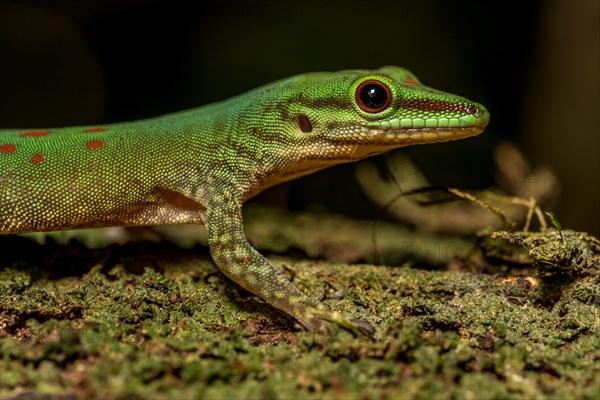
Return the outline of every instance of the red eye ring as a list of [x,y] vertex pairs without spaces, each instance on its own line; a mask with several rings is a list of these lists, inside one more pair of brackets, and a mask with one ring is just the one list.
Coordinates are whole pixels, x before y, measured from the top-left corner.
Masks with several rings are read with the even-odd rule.
[[378,113],[386,109],[391,102],[392,95],[388,86],[377,80],[367,80],[358,86],[355,95],[355,101],[361,110],[368,113]]

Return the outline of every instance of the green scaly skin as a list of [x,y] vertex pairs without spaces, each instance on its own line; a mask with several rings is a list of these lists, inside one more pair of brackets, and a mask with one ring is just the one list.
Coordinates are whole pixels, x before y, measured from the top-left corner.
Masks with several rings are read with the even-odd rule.
[[[473,136],[483,132],[490,116],[483,106],[463,98],[424,86],[407,70],[397,67],[385,67],[378,70],[351,70],[332,73],[309,73],[278,81],[225,101],[148,120],[91,127],[0,131],[0,234],[99,227],[185,223],[206,225],[212,257],[222,272],[243,287],[297,319],[306,329],[323,331],[329,321],[357,333],[373,334],[374,328],[366,322],[347,318],[302,293],[249,244],[243,230],[241,210],[244,201],[271,186],[339,163],[350,162],[407,145],[440,142]],[[362,83],[371,80],[389,87],[390,104],[376,112],[366,111],[356,94]]]

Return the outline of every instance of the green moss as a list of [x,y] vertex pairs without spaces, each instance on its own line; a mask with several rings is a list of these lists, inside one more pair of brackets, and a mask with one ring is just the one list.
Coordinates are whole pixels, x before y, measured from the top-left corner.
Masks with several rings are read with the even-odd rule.
[[[493,259],[483,257],[467,262],[457,271],[431,271],[398,267],[335,264],[271,257],[275,265],[289,275],[300,288],[335,309],[369,321],[378,328],[374,341],[335,329],[327,336],[301,331],[292,319],[259,301],[221,275],[203,247],[181,250],[169,245],[134,243],[92,251],[76,245],[36,245],[37,257],[3,261],[0,265],[0,396],[4,398],[21,393],[72,394],[84,397],[123,397],[364,398],[594,398],[600,386],[600,283],[596,264],[590,262],[549,291],[544,287],[553,282],[551,274],[536,275],[524,273],[509,276],[471,272],[473,263],[494,263]],[[581,253],[593,261],[597,253],[587,250]],[[568,231],[562,231],[567,242],[574,236]],[[30,241],[22,244],[31,250]]]

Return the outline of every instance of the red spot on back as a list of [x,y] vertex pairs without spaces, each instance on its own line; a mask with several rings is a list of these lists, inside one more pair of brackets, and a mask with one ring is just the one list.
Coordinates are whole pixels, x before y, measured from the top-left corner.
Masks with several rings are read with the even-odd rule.
[[18,135],[21,137],[41,137],[50,135],[50,132],[48,131],[27,131],[29,132],[24,132]]
[[405,83],[412,85],[418,86],[420,84],[415,81],[415,80],[410,77],[406,77],[405,79]]
[[93,128],[85,129],[84,132],[87,133],[94,133],[105,132],[107,129],[99,127],[95,127],[97,128]]
[[100,148],[104,145],[104,141],[100,140],[91,140],[86,143],[87,150],[88,149],[98,149]]
[[38,164],[45,160],[42,154],[37,154],[32,157],[31,162],[34,164]]
[[3,144],[5,145],[0,145],[0,153],[9,154],[14,153],[16,150],[16,146],[12,144]]

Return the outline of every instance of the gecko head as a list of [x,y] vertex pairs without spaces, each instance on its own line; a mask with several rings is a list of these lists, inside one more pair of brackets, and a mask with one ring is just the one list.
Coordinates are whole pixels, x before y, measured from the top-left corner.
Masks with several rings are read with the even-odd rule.
[[489,113],[481,104],[425,86],[410,72],[402,68],[391,66],[372,71],[360,70],[307,74],[292,78],[287,85],[283,120],[289,124],[282,134],[286,136],[286,142],[290,147],[295,145],[303,151],[291,152],[295,154],[305,154],[304,158],[324,163],[352,161],[400,147],[411,145],[448,141],[474,136],[482,132],[489,121]]

